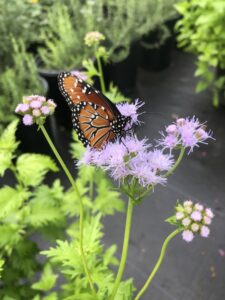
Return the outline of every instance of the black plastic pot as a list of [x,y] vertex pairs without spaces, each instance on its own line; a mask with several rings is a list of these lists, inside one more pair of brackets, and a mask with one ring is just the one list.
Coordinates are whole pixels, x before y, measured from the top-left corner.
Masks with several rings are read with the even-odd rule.
[[[167,27],[171,35],[165,40],[163,44],[158,47],[157,48],[157,44],[159,44],[159,37],[161,33],[161,29],[157,29],[151,32],[143,38],[141,42],[140,41],[141,47],[141,56],[140,65],[143,69],[151,71],[159,71],[167,68],[171,65],[172,57],[172,52],[175,41],[174,32],[174,27],[176,20],[172,20],[170,21],[169,21],[165,24]],[[148,48],[143,45],[145,44],[152,45],[152,48]]]
[[138,74],[139,58],[140,48],[138,43],[134,43],[131,47],[129,56],[124,60],[118,63],[114,63],[104,66],[104,73],[107,87],[109,86],[110,82],[113,82],[125,96],[132,96],[137,93],[136,88],[137,78]]

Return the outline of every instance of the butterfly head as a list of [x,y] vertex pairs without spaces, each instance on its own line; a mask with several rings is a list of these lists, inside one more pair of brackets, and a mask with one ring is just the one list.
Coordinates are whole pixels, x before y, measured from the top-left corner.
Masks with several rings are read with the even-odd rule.
[[131,117],[127,116],[119,115],[113,122],[112,120],[111,128],[112,126],[112,130],[115,134],[119,135],[123,133],[131,128]]

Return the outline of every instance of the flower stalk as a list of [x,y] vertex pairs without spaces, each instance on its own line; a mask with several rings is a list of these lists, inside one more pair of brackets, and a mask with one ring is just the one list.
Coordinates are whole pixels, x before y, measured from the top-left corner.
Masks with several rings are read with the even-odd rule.
[[163,176],[166,177],[167,177],[173,173],[178,166],[182,160],[183,157],[185,153],[185,147],[181,147],[181,149],[178,157],[175,163],[171,169],[167,171],[165,175]]
[[82,259],[84,270],[89,282],[90,287],[94,295],[96,295],[96,292],[94,286],[87,263],[85,256],[83,245],[83,230],[84,212],[84,208],[82,198],[79,191],[77,186],[69,170],[65,164],[56,148],[53,143],[44,126],[40,125],[39,127],[41,130],[47,141],[55,156],[62,168],[70,182],[78,197],[79,201],[79,208],[80,212],[79,225],[80,246],[81,257]]
[[128,202],[127,211],[125,228],[123,246],[122,253],[119,267],[115,282],[112,293],[110,299],[110,300],[114,300],[114,299],[116,295],[122,278],[124,271],[126,263],[128,250],[130,234],[131,225],[132,221],[133,207],[133,203],[131,198],[129,198]]
[[99,76],[101,88],[102,93],[104,94],[106,93],[106,89],[105,85],[103,72],[101,59],[99,55],[97,54],[99,53],[96,53],[96,57],[98,69]]
[[165,240],[162,246],[161,252],[157,262],[155,266],[149,276],[147,280],[141,289],[138,293],[134,300],[139,300],[144,293],[145,293],[152,281],[162,263],[165,257],[165,255],[169,242],[178,234],[183,230],[179,228],[172,232]]

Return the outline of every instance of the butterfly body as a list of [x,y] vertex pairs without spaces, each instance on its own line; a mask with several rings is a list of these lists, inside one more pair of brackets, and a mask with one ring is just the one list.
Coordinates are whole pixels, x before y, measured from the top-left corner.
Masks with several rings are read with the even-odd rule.
[[95,148],[100,148],[107,142],[122,136],[124,134],[126,125],[130,122],[130,118],[123,116],[112,102],[97,90],[76,76],[68,72],[59,74],[59,88],[69,105],[72,112],[72,124],[78,135],[78,137],[85,146],[89,146]]

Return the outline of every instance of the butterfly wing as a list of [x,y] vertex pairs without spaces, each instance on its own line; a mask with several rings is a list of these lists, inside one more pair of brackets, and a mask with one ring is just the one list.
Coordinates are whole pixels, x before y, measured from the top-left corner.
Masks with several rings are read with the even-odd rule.
[[78,132],[78,137],[85,146],[90,146],[94,148],[101,148],[104,143],[114,139],[122,135],[124,127],[129,120],[129,118],[122,116],[116,106],[106,97],[99,91],[95,89],[84,81],[76,76],[71,74],[70,72],[65,72],[58,75],[58,82],[60,91],[67,101],[72,111],[72,121],[74,129]]
[[69,72],[63,72],[58,75],[58,82],[59,88],[62,94],[65,98],[70,106],[76,105],[81,102],[91,102],[99,106],[103,107],[109,111],[116,117],[121,115],[119,111],[115,105],[105,96],[99,91],[81,79],[80,79],[75,75],[74,75]]
[[104,144],[104,143],[116,138],[116,134],[112,129],[113,119],[113,115],[101,106],[95,104],[90,102],[79,102],[74,108],[72,114],[72,118],[73,126],[78,133],[78,137],[85,146],[90,146],[94,148],[101,148]]

